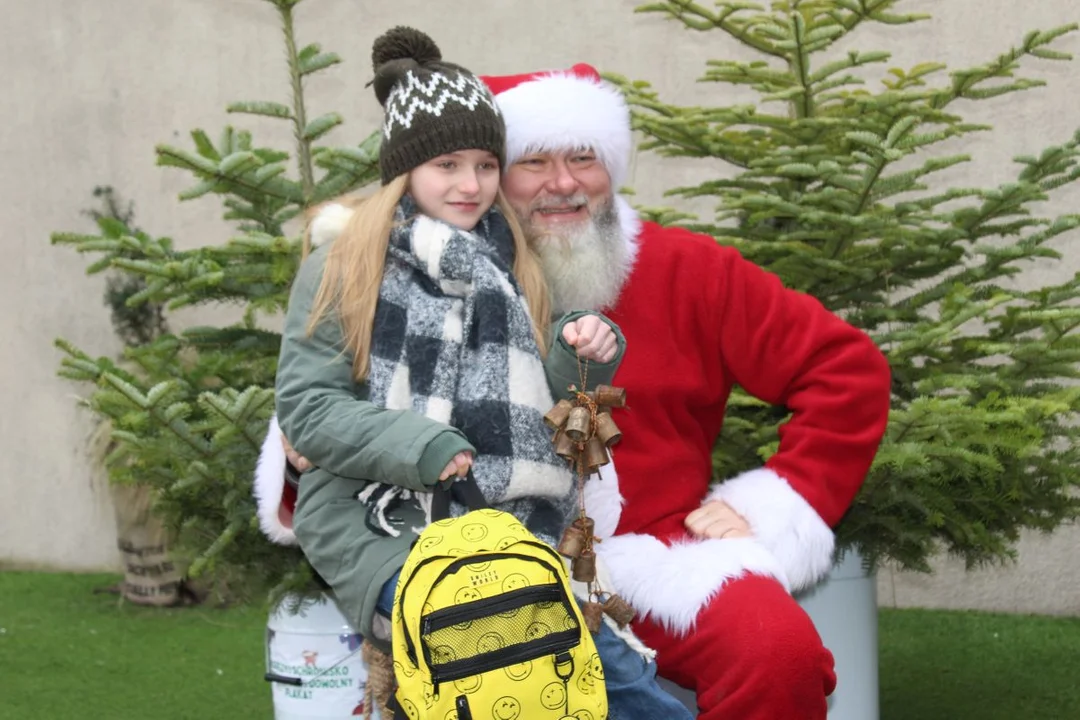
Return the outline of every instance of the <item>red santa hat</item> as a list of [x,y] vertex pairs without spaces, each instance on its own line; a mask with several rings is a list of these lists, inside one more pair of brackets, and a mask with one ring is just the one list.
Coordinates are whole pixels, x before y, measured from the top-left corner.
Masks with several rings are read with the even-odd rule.
[[507,146],[506,159],[508,164],[531,152],[548,150],[591,149],[608,170],[615,189],[626,183],[632,146],[629,109],[620,91],[602,80],[597,70],[588,64],[578,64],[567,70],[546,71],[506,76],[480,76],[496,97],[497,104],[505,117]]

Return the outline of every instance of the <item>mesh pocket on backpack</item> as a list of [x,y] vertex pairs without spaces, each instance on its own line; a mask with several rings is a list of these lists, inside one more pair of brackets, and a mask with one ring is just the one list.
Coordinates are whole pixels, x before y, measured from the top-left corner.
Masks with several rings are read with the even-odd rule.
[[421,635],[424,654],[434,679],[445,681],[457,679],[569,649],[580,643],[580,625],[561,586],[557,583],[518,589],[497,596],[431,612],[421,618]]

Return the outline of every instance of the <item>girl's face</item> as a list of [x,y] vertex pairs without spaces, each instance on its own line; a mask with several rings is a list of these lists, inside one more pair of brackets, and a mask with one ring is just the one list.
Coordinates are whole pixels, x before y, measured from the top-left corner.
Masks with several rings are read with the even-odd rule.
[[472,230],[494,202],[499,185],[500,177],[498,158],[487,150],[467,149],[438,156],[415,168],[409,174],[409,192],[423,214],[466,230]]

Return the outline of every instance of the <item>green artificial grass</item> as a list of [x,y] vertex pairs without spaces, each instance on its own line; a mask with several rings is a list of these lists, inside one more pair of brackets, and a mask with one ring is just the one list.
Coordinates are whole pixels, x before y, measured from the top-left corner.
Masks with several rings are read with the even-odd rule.
[[[270,688],[263,678],[266,613],[263,608],[150,609],[120,602],[115,595],[93,593],[117,581],[116,576],[0,572],[0,716],[6,720],[69,720],[77,717],[98,720],[271,720],[272,708]],[[1066,720],[1080,717],[1080,619],[919,610],[882,610],[880,617],[881,720]]]
[[907,609],[880,611],[879,620],[881,720],[1067,720],[1080,718],[1080,619],[1034,616]]
[[53,720],[83,718],[98,720],[167,720],[268,719],[272,717],[270,687],[263,678],[266,613],[249,607],[220,610],[201,608],[154,609],[124,603],[115,595],[92,592],[119,580],[115,575],[83,575],[0,572],[0,716],[8,720]]

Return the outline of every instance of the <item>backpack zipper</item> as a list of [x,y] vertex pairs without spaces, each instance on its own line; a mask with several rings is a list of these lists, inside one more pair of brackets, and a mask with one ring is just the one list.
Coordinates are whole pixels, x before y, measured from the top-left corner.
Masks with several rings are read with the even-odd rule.
[[[559,573],[555,568],[538,558],[520,555],[513,553],[492,552],[488,554],[479,554],[462,558],[454,562],[443,571],[431,584],[429,591],[449,573],[458,569],[462,566],[496,559],[511,558],[518,558],[539,563],[547,567],[554,572],[558,579]],[[426,559],[416,565],[410,574],[400,594],[399,603],[399,616],[404,623],[404,607],[406,594],[418,571],[429,563],[445,559],[446,555],[437,555]],[[562,566],[562,557],[551,547],[543,543],[523,539],[520,544],[540,548],[549,554]],[[416,647],[406,626],[405,638],[407,654],[414,666],[418,666]]]
[[561,602],[566,598],[559,584],[549,584],[522,588],[505,593],[498,597],[482,599],[432,612],[422,619],[420,631],[422,636],[464,622],[478,618],[497,614],[529,605],[544,602]]
[[569,657],[569,651],[580,644],[581,631],[580,627],[575,630],[563,630],[534,641],[495,651],[481,656],[450,662],[438,668],[433,668],[429,665],[433,687],[437,689],[440,684],[476,675],[506,666],[537,659],[544,656],[553,654],[557,657]]

